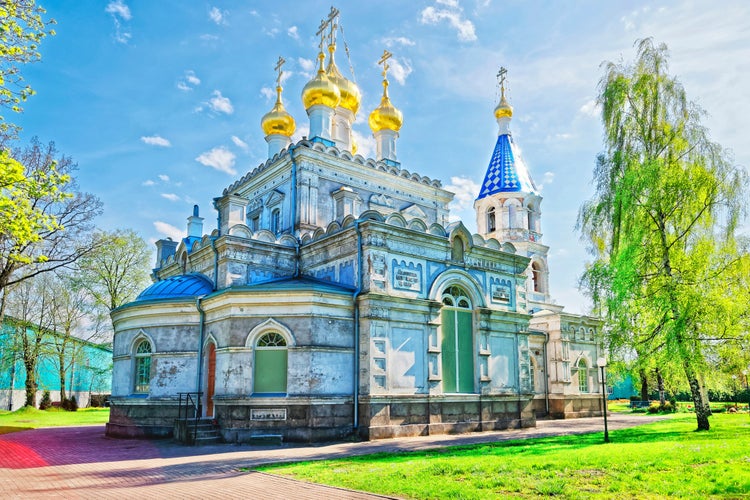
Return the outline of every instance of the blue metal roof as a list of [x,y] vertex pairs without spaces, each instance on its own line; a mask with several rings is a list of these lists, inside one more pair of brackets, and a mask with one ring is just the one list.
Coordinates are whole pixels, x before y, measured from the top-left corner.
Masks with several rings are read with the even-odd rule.
[[188,275],[173,276],[157,282],[151,285],[138,295],[135,301],[144,301],[148,300],[178,298],[197,297],[213,292],[213,284],[209,279],[202,275],[196,274],[186,274]]
[[522,157],[510,134],[500,134],[498,138],[484,181],[477,199],[483,198],[501,192],[522,192],[539,194]]

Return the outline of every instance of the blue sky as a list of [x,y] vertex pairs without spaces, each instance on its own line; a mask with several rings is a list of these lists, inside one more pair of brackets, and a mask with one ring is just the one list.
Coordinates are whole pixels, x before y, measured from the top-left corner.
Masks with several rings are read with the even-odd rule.
[[[474,231],[473,204],[498,134],[492,111],[497,101],[496,74],[500,66],[508,67],[509,97],[515,113],[511,129],[537,184],[543,187],[542,241],[549,246],[552,296],[570,312],[586,312],[588,305],[575,286],[588,256],[574,229],[578,208],[592,193],[590,182],[597,152],[602,149],[601,127],[594,99],[603,61],[634,58],[633,41],[648,36],[668,44],[671,52],[671,72],[681,79],[689,95],[710,113],[705,122],[717,142],[732,150],[738,165],[750,166],[750,143],[746,134],[750,105],[750,2],[728,0],[713,8],[704,2],[651,2],[447,0],[413,1],[337,1],[357,83],[364,95],[356,126],[361,153],[373,156],[374,144],[365,119],[379,101],[381,91],[378,59],[385,48],[392,52],[390,99],[405,114],[397,151],[403,168],[437,179],[457,194],[452,212]],[[27,102],[23,115],[10,117],[23,127],[23,137],[56,142],[59,149],[78,163],[80,187],[101,197],[106,209],[98,224],[105,229],[132,227],[150,242],[166,236],[180,238],[194,203],[200,205],[207,233],[216,226],[211,202],[227,185],[265,160],[267,150],[259,120],[273,105],[274,65],[279,56],[285,57],[284,104],[297,121],[298,137],[307,133],[307,120],[299,95],[310,76],[317,51],[316,28],[331,6],[330,2],[189,2],[174,0],[40,1],[56,21],[57,35],[42,42],[42,62],[24,68],[24,76],[39,93]],[[345,76],[352,78],[340,38],[337,62]]]

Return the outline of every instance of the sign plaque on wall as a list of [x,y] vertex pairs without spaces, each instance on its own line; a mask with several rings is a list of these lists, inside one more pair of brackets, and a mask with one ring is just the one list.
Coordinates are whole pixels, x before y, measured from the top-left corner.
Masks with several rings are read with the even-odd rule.
[[280,409],[251,409],[251,420],[269,421],[278,420],[287,420],[287,412],[285,408]]

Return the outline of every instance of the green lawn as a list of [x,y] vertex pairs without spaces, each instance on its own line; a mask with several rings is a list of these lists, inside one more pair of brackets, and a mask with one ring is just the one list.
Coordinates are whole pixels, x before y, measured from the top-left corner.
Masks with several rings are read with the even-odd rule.
[[710,432],[696,432],[695,415],[677,414],[668,420],[610,433],[612,443],[602,444],[602,433],[504,442],[495,444],[458,447],[426,452],[395,454],[381,454],[337,460],[262,467],[264,471],[309,481],[383,494],[412,498],[470,498],[535,497],[558,495],[568,498],[647,498],[673,496],[682,498],[743,497],[750,495],[750,416],[746,413],[713,415]]
[[12,412],[0,411],[0,434],[4,434],[29,429],[41,427],[71,426],[105,424],[109,419],[109,408],[92,408],[80,409],[74,413],[58,409],[51,409],[43,411],[34,408],[24,407]]

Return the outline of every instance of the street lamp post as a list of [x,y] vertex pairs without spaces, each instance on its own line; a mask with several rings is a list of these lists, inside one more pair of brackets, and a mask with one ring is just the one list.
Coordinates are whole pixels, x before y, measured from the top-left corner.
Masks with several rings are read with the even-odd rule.
[[606,358],[602,357],[597,359],[597,365],[600,369],[600,376],[602,388],[602,397],[604,424],[604,443],[610,443],[608,432],[607,413],[607,395],[605,373],[606,362]]

